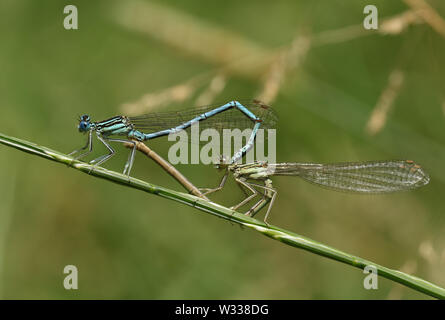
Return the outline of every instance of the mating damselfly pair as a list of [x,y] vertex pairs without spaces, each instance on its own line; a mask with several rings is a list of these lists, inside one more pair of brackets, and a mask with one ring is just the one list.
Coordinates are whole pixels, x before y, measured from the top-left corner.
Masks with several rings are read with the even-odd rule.
[[[79,132],[88,133],[88,139],[86,145],[80,149],[74,151],[69,155],[73,155],[87,149],[87,151],[74,158],[79,159],[92,152],[92,137],[94,132],[110,153],[90,161],[90,164],[100,165],[111,158],[115,153],[109,142],[131,143],[133,147],[128,159],[124,168],[124,174],[129,175],[134,161],[136,146],[136,141],[145,141],[177,133],[190,128],[195,124],[200,123],[200,130],[211,128],[221,132],[225,129],[243,129],[252,128],[249,139],[246,144],[236,151],[229,163],[235,163],[240,159],[253,147],[256,135],[260,127],[271,128],[275,126],[276,117],[272,109],[259,101],[254,101],[242,104],[237,101],[232,101],[221,106],[210,106],[182,111],[155,113],[132,117],[122,116],[116,116],[103,121],[93,122],[87,114],[80,117],[78,128]],[[117,136],[126,136],[127,139],[115,138]]]
[[[223,189],[230,171],[238,184],[246,195],[245,199],[231,209],[235,210],[251,201],[255,197],[261,194],[261,198],[245,213],[251,216],[255,215],[259,210],[269,203],[264,221],[266,222],[277,194],[272,185],[271,177],[277,175],[298,176],[305,180],[333,190],[357,193],[386,193],[407,190],[421,187],[429,182],[429,177],[419,165],[409,160],[399,160],[335,163],[329,164],[301,163],[281,163],[271,164],[263,162],[256,162],[244,164],[237,163],[254,145],[256,135],[260,127],[271,128],[275,126],[276,120],[275,114],[271,108],[263,103],[255,100],[250,103],[243,103],[232,101],[221,106],[211,106],[176,112],[153,113],[136,117],[116,116],[107,120],[96,122],[92,122],[88,115],[81,116],[79,120],[78,131],[88,134],[87,144],[82,148],[71,153],[75,154],[83,150],[89,149],[75,158],[79,159],[92,152],[92,137],[94,132],[97,137],[108,149],[109,153],[91,161],[90,164],[100,165],[112,157],[116,153],[108,142],[117,142],[134,144],[124,168],[124,174],[129,175],[134,161],[136,146],[136,141],[144,141],[164,136],[190,128],[195,123],[202,123],[200,129],[211,128],[219,130],[236,128],[241,129],[253,127],[247,143],[238,150],[228,162],[223,156],[218,167],[226,171],[218,187],[202,189],[207,194]],[[251,180],[262,181],[265,185],[253,184]],[[124,135],[127,139],[115,138]],[[257,187],[263,191],[258,192]],[[250,196],[246,190],[251,191]]]

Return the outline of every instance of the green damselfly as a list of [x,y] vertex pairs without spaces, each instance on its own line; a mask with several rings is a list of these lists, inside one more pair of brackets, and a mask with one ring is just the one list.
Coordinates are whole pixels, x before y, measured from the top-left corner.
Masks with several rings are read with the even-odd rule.
[[[223,158],[217,168],[225,170],[225,173],[218,187],[210,189],[201,189],[207,194],[221,190],[225,184],[230,171],[235,180],[246,195],[245,199],[230,209],[235,210],[246,204],[256,196],[260,194],[255,188],[259,188],[263,190],[261,199],[254,204],[246,214],[250,216],[254,216],[262,208],[270,202],[264,220],[266,222],[278,192],[272,186],[271,176],[297,176],[307,181],[332,190],[364,194],[372,194],[387,193],[414,189],[428,184],[429,176],[415,161],[407,160],[374,161],[358,162],[351,162],[324,164],[308,163],[281,163],[271,164],[259,161],[246,164],[226,164]],[[262,181],[264,185],[252,183],[251,180]],[[245,190],[251,191],[250,196]]]

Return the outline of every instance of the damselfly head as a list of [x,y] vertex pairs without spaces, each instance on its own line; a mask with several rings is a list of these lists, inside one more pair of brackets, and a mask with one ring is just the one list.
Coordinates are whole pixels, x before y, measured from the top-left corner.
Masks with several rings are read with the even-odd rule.
[[90,130],[91,126],[90,117],[87,115],[82,115],[79,119],[79,123],[78,128],[79,132],[86,132]]
[[215,164],[215,168],[218,169],[223,170],[221,169],[226,169],[229,163],[228,162],[227,158],[223,155],[222,154],[219,158],[219,161]]

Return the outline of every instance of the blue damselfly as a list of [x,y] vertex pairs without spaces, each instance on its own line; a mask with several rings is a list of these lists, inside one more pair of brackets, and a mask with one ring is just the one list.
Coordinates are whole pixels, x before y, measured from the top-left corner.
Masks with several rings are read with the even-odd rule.
[[[307,181],[332,190],[339,191],[366,194],[388,193],[413,189],[429,184],[429,175],[417,164],[410,160],[369,161],[365,162],[352,162],[325,164],[307,163],[285,163],[269,164],[265,162],[257,162],[246,164],[227,164],[223,158],[217,167],[226,171],[218,187],[211,189],[200,189],[206,194],[221,190],[225,184],[230,171],[233,175],[234,179],[246,194],[246,198],[231,209],[235,210],[247,203],[260,193],[254,187],[260,188],[264,191],[262,197],[246,214],[253,217],[258,211],[270,202],[264,219],[266,223],[277,193],[272,184],[271,176],[297,176]],[[263,181],[264,185],[260,185],[249,182],[249,180]],[[243,187],[253,193],[248,196]]]
[[[231,157],[230,163],[235,163],[245,155],[253,146],[259,127],[269,128],[275,126],[276,116],[270,107],[258,101],[254,101],[242,104],[236,101],[232,101],[221,106],[209,106],[181,111],[154,113],[134,117],[116,116],[106,120],[93,123],[88,115],[80,116],[78,130],[83,133],[88,133],[88,139],[85,146],[69,154],[73,155],[87,149],[87,151],[77,156],[77,160],[89,154],[92,150],[92,136],[94,132],[97,137],[110,152],[93,160],[89,164],[100,165],[111,158],[115,153],[109,142],[131,143],[133,146],[122,173],[129,175],[134,161],[136,146],[136,141],[144,141],[164,136],[188,129],[195,123],[200,123],[200,129],[213,128],[219,131],[236,128],[242,129],[254,127],[246,144]],[[126,136],[128,139],[112,138],[117,136]]]

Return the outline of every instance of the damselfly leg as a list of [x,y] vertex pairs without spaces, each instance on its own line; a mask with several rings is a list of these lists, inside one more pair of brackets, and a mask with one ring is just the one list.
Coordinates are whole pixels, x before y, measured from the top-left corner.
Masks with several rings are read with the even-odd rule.
[[129,176],[132,166],[134,162],[135,153],[137,146],[137,142],[132,140],[120,139],[110,138],[106,138],[106,140],[111,142],[115,142],[124,143],[122,144],[128,143],[133,145],[130,153],[129,154],[127,161],[124,167],[123,174]]
[[106,138],[104,138],[98,133],[97,132],[97,137],[105,146],[108,149],[110,153],[105,155],[103,155],[89,162],[91,164],[95,164],[93,165],[98,166],[103,163],[110,159],[115,153],[114,149],[107,143]]
[[265,215],[264,221],[267,225],[267,219],[275,201],[275,199],[277,195],[277,191],[273,188],[271,179],[267,179],[264,181],[265,185],[251,184],[263,189],[264,189],[264,193],[262,198],[253,206],[251,208],[248,212],[248,215],[253,217],[257,213],[265,206],[269,203],[269,205],[267,211]]
[[220,182],[218,186],[214,188],[202,188],[198,189],[204,194],[202,195],[208,195],[208,194],[216,192],[221,190],[224,186],[227,180],[229,173],[229,172],[227,169],[226,171]]
[[103,137],[98,134],[97,135],[98,139],[103,143],[110,152],[110,153],[99,157],[89,162],[91,164],[95,164],[93,165],[98,166],[109,160],[111,157],[115,155],[115,151],[110,145],[108,142],[110,142],[129,143],[133,145],[127,161],[124,168],[123,174],[129,176],[134,160],[137,143],[136,141],[122,139],[108,138]]
[[84,157],[90,153],[92,152],[92,132],[91,130],[88,134],[87,142],[85,146],[70,153],[68,155],[72,156],[88,148],[88,151],[73,158],[76,160],[77,160]]
[[[235,180],[240,187],[245,193],[246,194],[246,198],[242,201],[236,205],[231,207],[230,209],[235,210],[249,202],[252,198],[253,199],[258,193],[259,192],[252,187],[251,188],[250,184],[240,179],[235,179]],[[243,187],[243,186],[253,193],[251,195],[247,195],[247,193]]]
[[235,210],[242,206],[246,204],[259,194],[255,187],[263,189],[265,193],[262,193],[262,198],[251,207],[246,213],[246,215],[253,217],[265,206],[269,203],[268,209],[265,216],[264,221],[267,225],[267,219],[271,210],[277,194],[277,192],[272,186],[272,182],[269,178],[264,181],[265,185],[261,185],[247,182],[240,179],[235,179],[238,184],[247,188],[247,189],[253,193],[245,198],[245,199],[235,206],[231,207],[232,210]]

